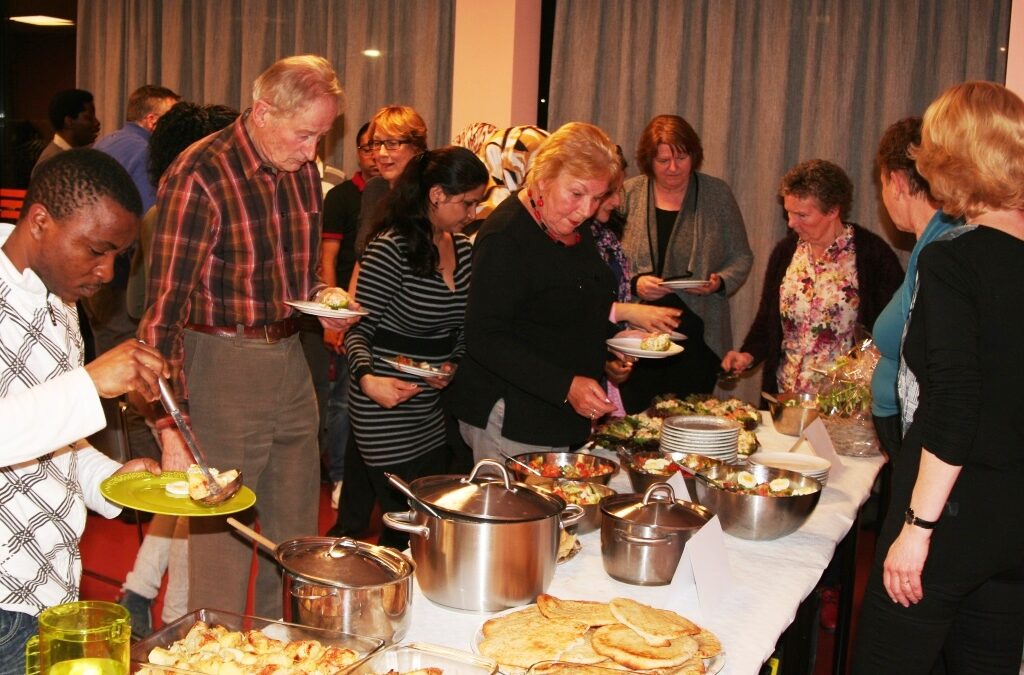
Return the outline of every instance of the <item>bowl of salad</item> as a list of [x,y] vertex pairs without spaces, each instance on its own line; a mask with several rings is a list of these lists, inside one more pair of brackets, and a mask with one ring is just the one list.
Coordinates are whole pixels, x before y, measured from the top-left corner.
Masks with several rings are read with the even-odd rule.
[[600,529],[601,521],[600,501],[604,498],[616,494],[615,490],[603,484],[580,480],[575,480],[556,478],[543,479],[537,478],[531,478],[529,483],[531,487],[554,495],[560,498],[568,504],[576,504],[583,508],[584,516],[577,524],[576,534],[584,534]]
[[529,472],[522,466],[510,460],[506,460],[505,465],[510,472],[514,473],[519,481],[531,483],[531,478],[560,478],[598,483],[606,485],[618,469],[618,464],[612,460],[590,454],[565,452],[561,453],[548,452],[546,453],[528,453],[516,455],[515,459],[532,468],[534,472]]
[[817,395],[812,394],[787,392],[776,394],[776,402],[768,401],[768,405],[773,421],[775,430],[782,434],[793,436],[799,436],[819,415]]
[[[637,452],[627,455],[621,453],[620,458],[627,471],[633,491],[642,495],[652,484],[666,482],[675,472],[682,472],[692,502],[700,503],[697,496],[693,474],[699,471],[705,471],[724,464],[716,459],[696,454],[677,452],[658,452]],[[684,471],[679,465],[686,467],[690,471]]]
[[718,515],[724,532],[740,538],[755,540],[773,540],[794,532],[806,521],[818,503],[821,493],[821,484],[816,480],[795,472],[758,465],[737,467],[724,465],[704,471],[695,482],[699,503]]

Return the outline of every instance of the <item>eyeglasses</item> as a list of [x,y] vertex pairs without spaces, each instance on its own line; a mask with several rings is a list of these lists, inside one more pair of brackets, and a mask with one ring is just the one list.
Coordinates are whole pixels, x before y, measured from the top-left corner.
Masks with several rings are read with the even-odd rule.
[[370,143],[363,145],[358,145],[357,150],[361,153],[365,154],[370,153],[374,151],[374,147]]
[[388,139],[384,140],[373,140],[368,143],[368,147],[373,151],[379,150],[383,146],[390,151],[398,150],[402,145],[414,143],[411,139]]

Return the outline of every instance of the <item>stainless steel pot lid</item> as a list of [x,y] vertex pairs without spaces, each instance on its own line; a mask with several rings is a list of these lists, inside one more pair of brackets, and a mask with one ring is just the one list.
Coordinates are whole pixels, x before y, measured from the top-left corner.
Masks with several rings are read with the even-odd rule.
[[415,568],[414,563],[396,550],[391,548],[373,545],[347,538],[307,537],[288,541],[277,547],[276,554],[279,563],[289,572],[307,581],[343,588],[364,588],[386,585],[410,576]]
[[671,486],[666,483],[655,483],[649,487],[643,495],[635,494],[625,494],[607,498],[602,501],[601,508],[605,515],[639,525],[650,526],[679,530],[700,529],[713,515],[707,508],[694,504],[676,499]]
[[[447,516],[463,519],[493,522],[516,522],[536,520],[555,516],[565,509],[565,504],[560,498],[533,489],[521,483],[512,482],[505,467],[495,460],[483,459],[475,465],[469,476],[453,475],[428,476],[414,480],[410,486],[417,497]],[[499,477],[477,477],[478,472],[485,467],[500,473]]]

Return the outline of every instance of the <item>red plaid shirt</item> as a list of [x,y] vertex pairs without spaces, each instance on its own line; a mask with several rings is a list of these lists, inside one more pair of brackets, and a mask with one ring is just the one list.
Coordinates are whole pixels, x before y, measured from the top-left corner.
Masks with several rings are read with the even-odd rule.
[[147,343],[156,346],[173,365],[178,396],[187,397],[180,372],[183,361],[183,329],[186,324],[259,326],[285,319],[296,312],[283,301],[309,298],[315,284],[315,264],[319,244],[322,204],[321,181],[314,163],[309,162],[296,172],[279,172],[263,163],[245,127],[248,110],[234,124],[188,147],[165,172],[157,195],[157,218],[151,250],[147,305],[138,333]]

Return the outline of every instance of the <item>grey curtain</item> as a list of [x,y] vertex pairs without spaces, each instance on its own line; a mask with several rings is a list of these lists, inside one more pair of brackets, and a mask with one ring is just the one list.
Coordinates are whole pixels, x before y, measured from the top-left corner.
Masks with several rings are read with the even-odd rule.
[[796,162],[817,157],[833,160],[848,172],[856,187],[852,219],[879,233],[903,250],[913,246],[887,223],[877,194],[874,155],[882,131],[898,118],[921,113],[942,89],[969,78],[1003,82],[1011,0],[627,0],[558,0],[551,75],[549,128],[574,120],[590,121],[604,128],[623,148],[631,162],[640,132],[651,117],[664,113],[680,114],[695,127],[705,147],[704,171],[730,183],[743,213],[756,261],[749,280],[733,298],[733,333],[738,345],[746,333],[760,297],[765,264],[774,244],[787,229],[775,196],[781,176]]
[[[327,139],[327,161],[351,174],[356,168],[354,133],[379,107],[392,103],[411,105],[426,119],[431,144],[446,144],[450,135],[454,14],[454,0],[121,0],[78,0],[78,86],[92,91],[106,133],[122,126],[128,93],[144,83],[162,84],[180,93],[186,99],[202,103],[223,103],[243,110],[251,104],[251,85],[256,76],[279,57],[313,52],[331,60],[346,92],[347,104],[344,116]],[[381,51],[380,58],[368,58],[361,51],[372,47]]]

